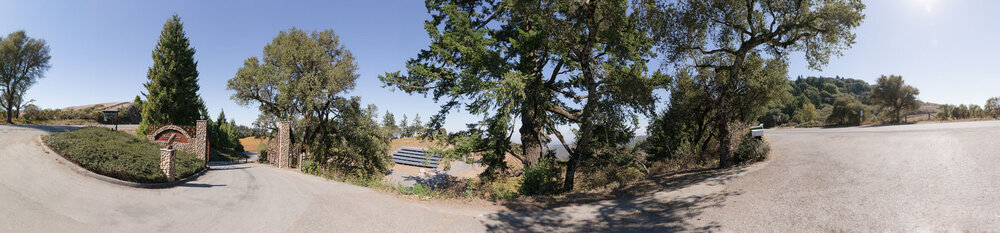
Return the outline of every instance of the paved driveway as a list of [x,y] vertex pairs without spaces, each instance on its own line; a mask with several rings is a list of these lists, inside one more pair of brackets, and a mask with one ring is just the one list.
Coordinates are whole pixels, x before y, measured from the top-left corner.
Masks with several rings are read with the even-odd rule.
[[203,176],[180,187],[165,189],[142,189],[119,186],[80,175],[60,164],[38,146],[35,138],[47,131],[63,130],[70,127],[42,127],[0,126],[0,232],[332,232],[410,232],[414,231],[435,232],[465,232],[486,230],[481,221],[487,211],[472,209],[454,209],[438,206],[432,207],[424,202],[401,199],[364,188],[330,181],[299,173],[256,164],[241,164],[215,167]]
[[876,127],[861,127],[830,129],[805,129],[771,130],[766,133],[776,154],[765,168],[747,174],[728,183],[726,191],[735,194],[722,202],[718,208],[707,209],[699,218],[708,219],[723,230],[753,232],[770,231],[933,232],[952,231],[993,232],[1000,231],[1000,121],[988,121]]
[[493,211],[471,208],[454,208],[401,199],[366,189],[267,166],[253,165],[222,166],[181,187],[155,190],[128,188],[102,182],[73,173],[41,150],[34,140],[36,136],[59,128],[38,129],[0,125],[0,225],[0,231],[17,232],[150,232],[323,232],[368,231],[391,232],[570,231],[633,231],[810,232],[846,231],[877,232],[998,231],[1000,225],[1000,121],[858,128],[767,130],[774,152],[769,160],[749,167],[725,171],[701,171],[685,173],[663,181],[668,185],[658,192],[638,197],[532,211]]
[[1000,232],[1000,121],[824,129],[795,129],[767,130],[766,136],[774,151],[768,161],[744,168],[727,171],[710,171],[681,174],[679,179],[666,181],[670,186],[659,192],[639,197],[527,212],[505,211],[489,217],[500,222],[488,224],[491,230],[510,231],[589,231],[672,232],[676,231],[759,232]]

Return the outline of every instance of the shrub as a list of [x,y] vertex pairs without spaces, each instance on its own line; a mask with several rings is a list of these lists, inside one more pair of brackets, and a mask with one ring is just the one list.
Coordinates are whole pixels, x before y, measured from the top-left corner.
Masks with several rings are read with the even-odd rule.
[[519,192],[524,195],[531,195],[546,194],[555,192],[559,186],[560,182],[559,175],[561,170],[549,156],[544,156],[532,167],[525,168],[521,184],[519,188]]
[[769,144],[762,138],[755,138],[748,134],[743,137],[742,141],[734,154],[734,163],[740,165],[745,165],[764,160],[770,152]]
[[[73,131],[54,133],[44,138],[45,143],[58,153],[66,158],[95,173],[123,180],[142,183],[151,183],[166,182],[167,178],[160,170],[160,147],[156,144],[122,132],[99,127],[87,127]],[[175,178],[180,179],[194,174],[205,168],[205,163],[192,154],[177,150],[176,171]]]
[[831,114],[827,117],[826,122],[831,125],[861,125],[861,119],[860,111],[862,110],[862,106],[860,102],[848,96],[840,96],[835,100]]

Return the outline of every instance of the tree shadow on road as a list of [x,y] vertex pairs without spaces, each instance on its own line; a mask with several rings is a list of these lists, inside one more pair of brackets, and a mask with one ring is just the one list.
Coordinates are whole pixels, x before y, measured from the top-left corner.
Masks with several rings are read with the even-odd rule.
[[407,175],[403,176],[405,181],[413,181],[418,184],[422,185],[426,187],[437,187],[446,183],[452,180],[448,174],[442,174],[428,175],[421,176],[413,175]]
[[224,184],[212,185],[214,184],[209,184],[191,183],[184,183],[177,186],[184,187],[189,187],[204,188],[208,188],[220,186],[228,186]]
[[215,171],[218,170],[237,170],[248,169],[251,167],[249,166],[218,166],[212,165],[216,167],[212,167],[208,169]]
[[547,203],[543,207],[535,206],[531,203],[517,202],[503,203],[509,210],[487,216],[485,223],[490,232],[540,232],[563,231],[606,232],[664,232],[687,231],[710,231],[719,229],[718,223],[698,218],[705,209],[721,207],[728,198],[742,193],[734,191],[715,192],[693,195],[681,195],[674,197],[667,195],[656,195],[700,184],[711,186],[724,184],[728,180],[736,177],[744,168],[726,170],[708,169],[686,171],[650,177],[648,181],[625,187],[609,194],[573,193]]

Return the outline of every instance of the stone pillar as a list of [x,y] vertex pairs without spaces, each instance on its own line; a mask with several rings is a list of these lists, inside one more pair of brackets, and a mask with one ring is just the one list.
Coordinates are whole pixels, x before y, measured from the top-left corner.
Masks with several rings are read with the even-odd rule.
[[207,120],[196,120],[196,130],[194,144],[194,151],[197,151],[196,156],[200,159],[206,161],[206,167],[209,160],[209,142],[207,132]]
[[280,168],[289,168],[290,150],[290,121],[279,121],[278,124],[278,145],[277,166]]
[[161,150],[161,154],[160,159],[161,159],[160,166],[161,171],[166,175],[168,182],[174,181],[175,177],[175,160],[176,158],[175,153],[175,149],[168,149],[164,148],[159,150]]

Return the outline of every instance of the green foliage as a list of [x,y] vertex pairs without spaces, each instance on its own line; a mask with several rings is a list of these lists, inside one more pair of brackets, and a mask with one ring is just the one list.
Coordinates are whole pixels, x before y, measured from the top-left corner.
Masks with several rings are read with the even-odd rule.
[[[767,113],[756,120],[768,127],[772,127],[790,123],[794,123],[798,126],[819,126],[829,124],[841,124],[837,123],[824,122],[833,113],[835,100],[842,97],[850,98],[860,102],[861,106],[867,106],[871,92],[871,85],[862,80],[838,77],[800,77],[788,83],[792,88],[788,91],[791,96],[788,100],[768,106]],[[813,113],[815,114],[800,115],[805,113]]]
[[257,104],[261,114],[254,126],[273,128],[278,120],[292,120],[292,141],[304,145],[312,160],[320,166],[338,169],[349,176],[376,177],[386,174],[392,164],[387,151],[390,135],[373,119],[376,115],[373,106],[362,110],[359,97],[342,97],[345,91],[353,89],[357,78],[357,65],[351,52],[340,44],[338,36],[331,30],[307,32],[294,28],[281,32],[265,47],[261,58],[253,57],[247,59],[233,78],[228,81],[227,88],[236,92],[231,98],[241,105]]
[[[715,106],[715,130],[720,142],[719,167],[732,166],[731,138],[728,125],[750,121],[743,117],[753,116],[754,120],[766,111],[747,111],[737,102],[755,99],[742,92],[757,91],[746,87],[774,74],[782,74],[786,72],[785,58],[793,51],[804,52],[810,68],[817,69],[828,63],[830,56],[838,55],[853,44],[855,36],[852,30],[858,27],[863,19],[864,4],[855,0],[801,1],[789,0],[767,1],[689,0],[659,0],[641,4],[638,10],[646,27],[650,28],[667,62],[688,69],[694,69],[700,75],[711,77],[705,85],[710,87],[710,103]],[[762,66],[753,60],[767,61],[768,66]],[[761,57],[762,52],[771,55],[766,59]],[[779,68],[771,64],[783,64]]]
[[859,125],[862,123],[861,114],[863,107],[860,102],[848,96],[839,96],[834,103],[832,112],[826,120],[826,124],[833,125]]
[[977,105],[967,105],[963,104],[957,105],[951,105],[945,104],[943,105],[939,105],[939,111],[937,114],[937,118],[944,120],[957,120],[975,118],[996,117],[990,114],[995,114],[996,110],[986,110],[993,107],[988,106],[990,103],[988,99],[987,104],[987,108],[982,108]]
[[[440,128],[447,113],[460,104],[471,114],[484,118],[469,131],[478,137],[475,150],[490,154],[489,158],[500,158],[512,151],[509,138],[515,126],[515,120],[520,120],[521,154],[527,167],[537,162],[542,154],[541,146],[549,142],[544,135],[556,133],[557,126],[569,126],[577,129],[575,133],[582,143],[568,144],[573,147],[566,173],[565,190],[572,187],[575,170],[581,161],[591,157],[594,150],[590,142],[599,121],[596,116],[615,117],[614,121],[628,121],[638,114],[650,114],[655,100],[652,89],[663,84],[665,76],[651,76],[647,74],[646,59],[652,56],[650,38],[638,26],[638,19],[632,15],[628,1],[567,1],[554,0],[529,2],[501,1],[431,1],[426,5],[433,18],[424,24],[432,44],[407,63],[407,73],[391,72],[379,78],[387,85],[411,93],[432,94],[434,100],[445,100],[440,112],[431,118],[430,129]],[[492,166],[505,167],[503,160],[483,159]],[[487,172],[501,172],[505,169],[488,169]]]
[[401,137],[400,132],[400,128],[396,123],[394,115],[390,112],[387,111],[383,117],[382,125],[390,136],[393,139]]
[[[718,76],[712,76],[712,72],[707,70],[694,76],[683,73],[678,74],[671,89],[670,105],[664,113],[654,117],[649,125],[646,152],[650,154],[653,160],[669,159],[673,158],[671,149],[686,143],[697,151],[707,151],[719,140],[717,117],[718,105],[714,104],[719,93],[714,91],[719,89],[713,81]],[[744,98],[734,99],[730,102],[731,109],[736,111],[730,117],[741,122],[748,122],[768,114],[768,106],[776,106],[788,100],[788,83],[785,78],[787,66],[783,61],[754,56],[747,61],[747,72],[756,74],[755,79],[743,84],[741,91],[733,92]],[[775,121],[787,119],[787,115],[781,115],[777,117],[770,113]],[[816,117],[811,112],[810,117]]]
[[738,165],[745,165],[765,160],[770,151],[770,145],[762,138],[755,138],[748,134],[743,137],[739,146],[734,153],[734,162]]
[[152,53],[153,64],[149,69],[147,74],[148,82],[144,83],[146,101],[143,105],[142,114],[142,120],[136,133],[143,136],[148,126],[160,124],[194,125],[196,120],[206,117],[199,111],[205,107],[203,101],[197,92],[199,91],[197,64],[193,57],[195,52],[186,36],[179,16],[174,14],[164,25],[156,46]]
[[[73,131],[54,133],[44,138],[46,144],[65,158],[78,164],[82,167],[99,174],[123,180],[142,183],[151,183],[166,182],[167,178],[160,170],[160,149],[158,145],[141,138],[121,132],[99,127],[87,127]],[[176,159],[176,178],[181,179],[196,173],[205,168],[205,163],[191,154],[177,150]]]
[[986,115],[995,119],[1000,117],[1000,97],[992,97],[987,100],[987,101],[983,108],[985,112]]
[[552,158],[546,156],[541,158],[538,163],[535,164],[531,167],[525,168],[522,177],[522,182],[519,188],[519,193],[523,195],[534,195],[554,193],[559,190],[557,188],[560,182],[559,176],[562,170],[558,166]]
[[138,99],[138,95],[136,100],[130,105],[123,108],[119,109],[118,119],[118,123],[123,124],[137,124],[141,123],[141,119],[142,119],[141,115],[142,107],[144,102]]
[[209,119],[208,124],[208,128],[210,147],[225,150],[232,150],[238,152],[245,151],[242,145],[239,141],[240,137],[239,133],[239,129],[235,122],[235,119],[229,120],[226,118],[223,109],[215,121]]
[[802,108],[796,110],[795,114],[794,119],[799,122],[809,122],[819,117],[815,107],[812,103],[804,103]]
[[512,189],[504,187],[505,186],[502,186],[498,187],[497,191],[492,194],[491,197],[496,200],[514,200],[518,198],[519,194]]
[[[36,123],[41,123],[47,121],[70,120],[82,120],[86,122],[98,122],[105,123],[103,120],[104,116],[100,108],[93,106],[81,109],[41,109],[36,106],[30,104],[25,106],[23,114],[24,120]],[[122,113],[128,114],[136,112],[138,110],[133,106],[124,108],[119,114],[123,118],[127,117]],[[123,124],[129,123],[128,119],[123,119],[119,122]]]
[[24,31],[20,30],[9,34],[5,37],[0,37],[0,107],[6,112],[6,123],[13,123],[12,119],[20,115],[21,108],[33,101],[24,99],[27,90],[37,82],[50,67],[49,48],[45,40],[28,37]]
[[916,95],[919,95],[919,90],[911,86],[905,84],[901,76],[893,75],[888,76],[882,75],[877,81],[872,92],[871,97],[873,103],[882,107],[890,109],[890,122],[900,122],[902,119],[902,115],[909,111],[917,110],[920,106],[920,102],[916,99]]

